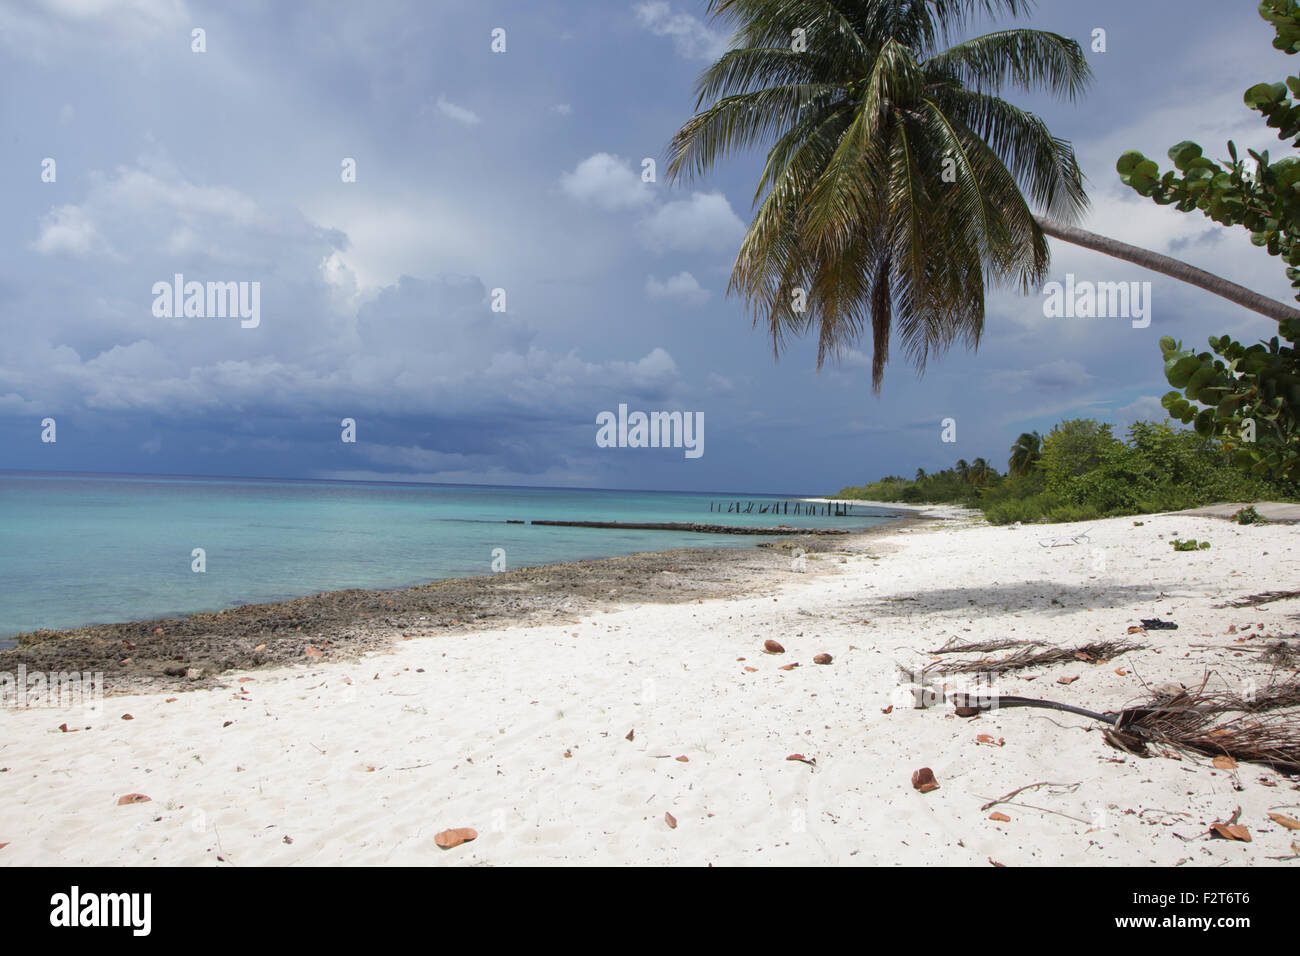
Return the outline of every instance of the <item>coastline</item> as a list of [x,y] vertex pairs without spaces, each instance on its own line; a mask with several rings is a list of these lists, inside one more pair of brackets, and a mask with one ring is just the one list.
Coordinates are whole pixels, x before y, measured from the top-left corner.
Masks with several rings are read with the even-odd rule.
[[[1163,682],[1239,687],[1296,673],[1260,659],[1259,646],[1297,638],[1300,597],[1232,609],[1231,600],[1289,587],[1300,574],[1300,543],[1284,525],[1241,526],[1213,517],[1157,515],[1021,528],[937,521],[890,527],[850,553],[820,552],[806,574],[791,573],[779,549],[741,551],[729,582],[714,563],[708,598],[674,585],[676,601],[593,600],[517,624],[503,616],[391,640],[380,653],[234,671],[190,694],[133,693],[111,696],[97,714],[40,707],[1,710],[0,762],[8,795],[0,814],[0,864],[229,865],[787,864],[796,865],[1289,865],[1296,836],[1268,814],[1300,815],[1300,779],[1251,762],[1225,768],[1192,754],[1156,753],[1145,759],[1108,747],[1097,723],[1071,715],[1014,709],[958,718],[950,705],[914,710],[897,670],[926,665],[947,641],[1031,640],[1060,649],[1099,640],[1129,640],[1141,646],[1109,661],[1071,659],[1007,675],[1004,690],[1099,710],[1124,707]],[[448,852],[434,846],[434,833],[462,825],[477,828],[479,839]],[[1209,826],[1236,814],[1253,841],[1211,839]],[[1090,542],[1042,548],[1038,541],[1083,528]],[[918,768],[931,767],[940,788],[921,794],[909,782]],[[1210,551],[1175,552],[1170,541],[1193,536],[1214,543]],[[1174,621],[1179,629],[1130,632],[1145,617]],[[605,585],[619,578],[616,559],[591,581]],[[117,806],[126,794],[144,794],[149,801]],[[782,643],[784,653],[764,653],[765,639]]]
[[811,557],[802,573],[825,573],[831,567],[827,557],[860,553],[878,539],[904,528],[921,527],[942,519],[942,511],[931,517],[906,507],[892,520],[864,530],[832,535],[795,535],[756,542],[753,548],[682,548],[513,569],[498,574],[447,578],[407,588],[334,590],[274,603],[248,604],[213,612],[18,634],[16,647],[0,651],[0,671],[103,673],[106,693],[148,692],[169,693],[216,685],[227,672],[272,667],[318,659],[347,660],[387,648],[404,637],[471,632],[495,627],[562,622],[611,606],[633,603],[666,604],[731,597],[779,584],[800,573],[792,570],[792,552],[800,547]]

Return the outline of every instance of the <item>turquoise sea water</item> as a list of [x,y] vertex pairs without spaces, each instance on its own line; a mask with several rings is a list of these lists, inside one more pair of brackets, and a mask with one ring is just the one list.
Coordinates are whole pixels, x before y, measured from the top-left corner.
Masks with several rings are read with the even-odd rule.
[[[863,528],[890,520],[892,513],[861,508],[850,518],[710,513],[709,501],[778,501],[774,496],[544,489],[518,487],[107,476],[0,474],[0,639],[38,628],[58,628],[216,610],[242,604],[281,600],[335,589],[404,587],[443,578],[491,573],[494,548],[504,549],[507,568],[683,547],[753,547],[755,538],[678,532],[542,527],[504,523],[508,520],[688,521],[705,523]],[[191,567],[195,547],[206,552],[206,572],[194,573]]]

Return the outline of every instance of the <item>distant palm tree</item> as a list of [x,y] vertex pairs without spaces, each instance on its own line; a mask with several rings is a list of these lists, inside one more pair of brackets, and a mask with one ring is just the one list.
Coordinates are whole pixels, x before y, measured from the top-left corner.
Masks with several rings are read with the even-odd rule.
[[1041,457],[1041,435],[1036,431],[1026,433],[1022,433],[1010,449],[1010,457],[1008,463],[1008,469],[1011,475],[1023,475],[1029,473],[1037,464]]
[[969,464],[963,459],[957,461],[955,468],[956,476],[963,482],[969,482],[971,470]]
[[985,484],[992,472],[992,470],[987,461],[981,457],[977,457],[970,465],[970,479],[972,483],[978,486]]
[[[706,174],[724,154],[771,141],[755,193],[756,211],[734,264],[729,290],[740,292],[769,330],[778,356],[787,336],[818,330],[818,368],[871,332],[873,389],[879,391],[894,331],[918,369],[958,340],[977,347],[984,325],[986,285],[1011,284],[1026,292],[1041,285],[1049,269],[1048,235],[1145,265],[1277,318],[1300,311],[1175,260],[1072,227],[1087,202],[1074,150],[1039,118],[999,97],[1005,87],[1075,99],[1092,75],[1078,42],[1053,33],[1018,27],[942,46],[978,13],[1022,15],[1034,0],[709,0],[710,14],[737,27],[732,46],[697,81],[697,113],[681,127],[669,145],[668,179]],[[1036,219],[1030,201],[1046,215]]]
[[915,475],[915,481],[918,482],[923,481],[927,477],[926,473],[923,468],[918,468]]

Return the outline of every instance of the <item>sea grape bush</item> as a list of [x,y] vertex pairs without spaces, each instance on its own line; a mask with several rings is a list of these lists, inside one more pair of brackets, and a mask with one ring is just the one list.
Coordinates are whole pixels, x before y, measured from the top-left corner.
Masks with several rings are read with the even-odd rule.
[[[1279,335],[1261,344],[1246,346],[1225,335],[1208,339],[1212,352],[1195,353],[1168,336],[1160,340],[1168,382],[1176,388],[1164,396],[1161,403],[1177,421],[1193,423],[1198,433],[1223,437],[1237,462],[1258,474],[1294,479],[1300,472],[1300,354],[1294,346],[1300,338],[1300,321],[1289,318],[1279,322]],[[1300,300],[1300,158],[1291,155],[1273,161],[1269,152],[1249,150],[1250,164],[1240,157],[1235,143],[1227,143],[1229,161],[1214,162],[1206,158],[1200,145],[1182,141],[1167,152],[1175,167],[1161,175],[1158,164],[1138,151],[1126,151],[1116,163],[1122,182],[1160,205],[1173,205],[1182,212],[1197,210],[1222,225],[1241,226],[1251,232],[1253,242],[1281,260]],[[1283,83],[1258,83],[1246,91],[1244,100],[1290,147],[1300,147],[1300,77],[1292,76]],[[1274,47],[1292,55],[1300,50],[1300,2],[1296,0],[1262,0],[1258,13],[1275,28]]]
[[1293,0],[1266,0],[1259,5],[1259,14],[1274,26],[1277,35],[1272,45],[1277,49],[1290,54],[1300,52],[1300,6]]
[[[1249,171],[1234,142],[1227,143],[1230,161],[1217,163],[1202,156],[1202,146],[1184,141],[1167,150],[1176,170],[1168,170],[1160,177],[1158,164],[1134,149],[1123,154],[1115,164],[1122,182],[1160,205],[1174,205],[1181,212],[1199,210],[1221,225],[1242,225],[1252,233],[1252,242],[1284,260],[1294,288],[1300,291],[1300,193],[1295,188],[1300,179],[1300,158],[1286,157],[1271,163],[1269,152],[1248,151],[1255,167]],[[1278,84],[1261,84],[1246,92],[1245,103],[1263,111],[1279,105],[1270,98],[1277,96],[1285,99],[1287,112],[1296,114],[1282,122],[1285,130],[1294,138],[1300,109],[1291,102],[1289,92],[1300,92],[1300,78],[1291,77],[1289,87]]]
[[[1167,335],[1160,342],[1165,361],[1165,377],[1177,390],[1166,394],[1161,402],[1173,418],[1193,425],[1200,434],[1223,436],[1237,463],[1257,473],[1289,477],[1300,476],[1300,355],[1295,348],[1281,344],[1276,335],[1268,342],[1247,347],[1225,336],[1208,339],[1215,355],[1205,352],[1195,354]],[[1292,341],[1300,337],[1300,327],[1287,332]],[[1286,319],[1282,327],[1298,325]]]

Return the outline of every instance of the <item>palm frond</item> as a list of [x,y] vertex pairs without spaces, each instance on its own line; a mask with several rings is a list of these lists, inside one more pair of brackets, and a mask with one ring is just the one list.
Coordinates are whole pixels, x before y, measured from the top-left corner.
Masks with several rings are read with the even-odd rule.
[[1027,191],[1032,202],[1053,217],[1068,222],[1076,221],[1088,205],[1082,173],[1070,143],[1053,135],[1041,118],[996,97],[967,90],[945,88],[933,91],[931,96],[947,115],[962,122],[997,155]]
[[1008,86],[1031,92],[1043,90],[1071,101],[1083,92],[1092,77],[1086,57],[1077,41],[1051,32],[1028,29],[1015,29],[991,33],[965,41],[936,54],[924,62],[927,72],[975,92],[998,94]]
[[762,143],[769,137],[774,137],[782,128],[797,123],[802,110],[818,90],[807,85],[768,88],[725,97],[687,122],[672,139],[668,148],[668,177],[671,182],[679,177],[705,174],[722,154]]

